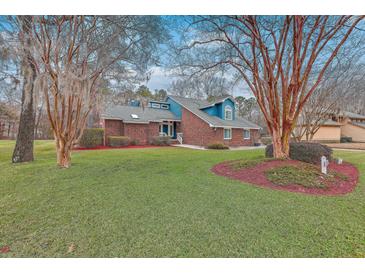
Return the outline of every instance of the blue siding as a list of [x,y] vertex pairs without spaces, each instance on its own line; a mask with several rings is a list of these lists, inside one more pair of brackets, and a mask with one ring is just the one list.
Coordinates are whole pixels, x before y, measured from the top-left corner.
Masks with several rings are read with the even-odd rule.
[[212,116],[218,116],[218,110],[216,106],[211,106],[213,107],[206,108],[201,110]]
[[216,104],[216,105],[201,110],[212,116],[215,116],[220,118],[223,119],[225,118],[224,111],[224,110],[227,105],[232,107],[232,118],[234,121],[235,117],[235,106],[234,102],[230,99],[226,99],[224,102]]
[[226,106],[231,106],[232,110],[232,118],[234,121],[235,117],[235,106],[234,102],[230,99],[226,99],[223,103],[219,104],[221,105],[221,112],[220,110],[221,115],[220,118],[224,119],[224,110]]
[[220,103],[216,105],[217,109],[217,116],[222,119],[224,119],[224,110],[222,108],[222,103]]
[[170,111],[176,115],[174,116],[177,116],[180,120],[182,116],[182,109],[181,105],[177,103],[170,98],[168,96],[167,101],[167,103],[171,104],[170,105]]
[[[215,116],[224,119],[224,109],[227,105],[231,106],[232,110],[232,115],[233,121],[235,118],[235,106],[234,102],[230,99],[228,98],[223,102],[207,108],[201,110],[212,116]],[[167,103],[171,104],[170,105],[170,111],[174,113],[179,119],[181,119],[182,113],[182,108],[180,104],[179,104],[169,97],[167,99]]]

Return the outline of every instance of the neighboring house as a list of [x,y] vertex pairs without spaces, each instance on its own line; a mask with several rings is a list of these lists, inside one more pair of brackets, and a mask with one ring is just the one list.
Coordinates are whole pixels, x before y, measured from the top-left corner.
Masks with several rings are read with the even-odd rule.
[[102,120],[102,124],[105,129],[105,139],[108,143],[108,136],[128,136],[131,140],[136,140],[141,144],[148,144],[152,137],[164,135],[168,136],[180,143],[193,145],[204,146],[213,143],[224,143],[230,146],[252,146],[259,138],[259,126],[244,119],[236,117],[235,102],[233,98],[229,96],[218,99],[213,102],[186,98],[175,96],[167,96],[166,101],[150,101],[147,107],[114,105],[107,107],[101,116]]
[[336,115],[332,115],[331,119],[328,119],[318,130],[313,137],[313,141],[324,142],[340,142],[341,137],[351,137],[353,142],[365,142],[365,116],[353,113],[346,111],[342,111]]

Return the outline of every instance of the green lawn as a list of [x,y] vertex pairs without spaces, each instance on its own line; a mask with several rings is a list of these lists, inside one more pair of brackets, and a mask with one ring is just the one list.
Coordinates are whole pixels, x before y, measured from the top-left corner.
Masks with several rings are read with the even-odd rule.
[[[0,255],[12,257],[365,257],[365,153],[351,152],[342,152],[338,154],[358,167],[361,173],[361,181],[353,193],[335,197],[313,196],[260,188],[214,175],[210,170],[213,165],[226,160],[263,158],[263,150],[245,151],[202,151],[177,148],[161,148],[73,152],[73,166],[65,171],[56,167],[53,142],[36,142],[36,161],[32,163],[13,165],[9,163],[14,143],[10,141],[0,141],[0,246],[9,245],[12,251]],[[73,251],[68,253],[69,247],[72,243],[75,247]]]

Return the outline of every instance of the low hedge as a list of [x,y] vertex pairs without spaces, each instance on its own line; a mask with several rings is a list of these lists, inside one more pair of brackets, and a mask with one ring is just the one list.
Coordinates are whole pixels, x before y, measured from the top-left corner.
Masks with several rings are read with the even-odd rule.
[[104,133],[104,129],[100,128],[89,128],[85,129],[80,139],[79,144],[81,147],[90,148],[103,145]]
[[130,138],[126,136],[109,136],[108,138],[109,146],[114,147],[124,146],[128,146],[130,143]]
[[[329,160],[333,159],[332,158],[332,149],[325,145],[319,143],[301,142],[296,143],[290,143],[289,156],[292,159],[314,164],[317,164],[321,162],[321,157],[324,156]],[[266,157],[271,158],[273,157],[273,145],[271,144],[266,147],[265,153]]]
[[170,145],[171,139],[169,136],[156,136],[151,138],[150,143],[152,145],[160,145],[158,146]]
[[222,143],[211,143],[213,144],[208,144],[207,147],[209,149],[226,149],[230,148],[226,145]]
[[340,138],[340,143],[351,143],[352,141],[352,137],[348,137],[344,136]]
[[135,139],[134,139],[130,141],[130,145],[138,145],[139,144],[139,140]]

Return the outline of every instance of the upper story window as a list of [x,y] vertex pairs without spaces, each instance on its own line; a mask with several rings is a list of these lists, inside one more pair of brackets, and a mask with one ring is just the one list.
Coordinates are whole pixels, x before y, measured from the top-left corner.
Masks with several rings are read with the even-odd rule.
[[156,103],[151,103],[151,107],[154,108],[160,108],[160,104]]
[[225,109],[225,116],[224,114],[225,120],[232,120],[232,107],[228,106],[226,106]]

